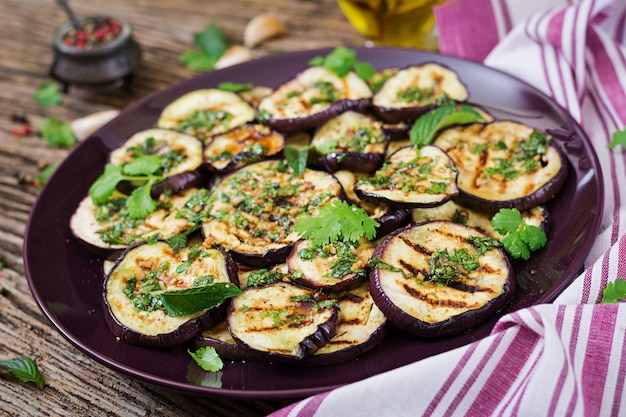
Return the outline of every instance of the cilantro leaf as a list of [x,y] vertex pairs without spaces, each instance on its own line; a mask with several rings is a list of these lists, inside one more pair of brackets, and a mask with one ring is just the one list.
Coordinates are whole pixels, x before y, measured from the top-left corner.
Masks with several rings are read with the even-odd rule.
[[194,44],[199,50],[192,50],[184,52],[179,58],[180,62],[190,69],[201,71],[207,71],[213,69],[216,63],[228,48],[228,44],[223,34],[216,23],[213,21],[201,32],[194,33]]
[[22,356],[12,359],[0,361],[0,369],[4,368],[7,369],[15,375],[21,382],[34,382],[39,389],[43,389],[45,385],[43,378],[35,362],[30,358]]
[[294,230],[298,233],[305,239],[310,239],[315,247],[338,241],[351,242],[356,243],[360,238],[364,236],[369,239],[373,239],[376,235],[376,229],[380,224],[369,217],[365,211],[361,208],[350,204],[342,200],[333,200],[332,202],[320,208],[319,213],[315,216],[304,216],[299,218],[294,225]]
[[122,170],[124,174],[132,176],[146,176],[151,175],[158,171],[161,167],[161,157],[158,155],[144,155],[134,159],[126,164],[122,165]]
[[349,74],[353,68],[355,72],[360,78],[366,80],[374,76],[375,72],[373,66],[369,63],[357,60],[357,52],[347,47],[341,46],[336,48],[327,55],[315,57],[309,61],[309,66],[322,66],[332,71],[339,77],[344,77]]
[[60,93],[60,89],[58,85],[54,83],[42,83],[36,90],[34,94],[35,99],[39,105],[46,107],[58,105],[62,103],[62,97]]
[[417,119],[413,125],[410,132],[410,140],[415,146],[419,146],[431,143],[437,132],[446,127],[457,124],[466,124],[485,120],[481,114],[469,105],[454,103],[456,102],[448,102],[426,113]]
[[222,360],[219,356],[217,352],[214,347],[210,346],[206,346],[199,349],[194,352],[188,349],[188,352],[197,364],[204,370],[208,372],[216,372],[222,370],[224,365]]
[[229,298],[239,295],[243,292],[235,285],[231,283],[218,282],[213,284],[197,287],[188,288],[180,290],[164,291],[159,294],[160,299],[169,316],[179,316],[191,314],[201,311],[214,306]]
[[494,230],[503,235],[502,243],[507,253],[514,258],[521,258],[527,261],[530,257],[530,252],[535,251],[543,247],[547,242],[547,237],[544,231],[539,227],[527,224],[523,219],[519,210],[515,209],[500,209],[492,218],[491,222]]
[[156,210],[156,203],[151,196],[151,190],[152,186],[155,181],[151,179],[148,183],[133,190],[131,194],[126,201],[126,206],[129,212],[129,216],[134,219],[143,219]]
[[234,92],[236,93],[250,90],[255,86],[251,83],[242,83],[226,82],[222,82],[216,87],[219,89],[225,91]]
[[294,171],[298,175],[302,175],[307,164],[309,151],[309,146],[298,147],[291,145],[287,145],[284,150],[286,159],[288,164]]
[[617,131],[615,131],[612,135],[612,139],[608,146],[612,149],[620,145],[626,147],[626,127],[625,129]]
[[104,172],[91,186],[89,192],[95,204],[98,205],[104,204],[114,192],[119,182],[125,179],[125,176],[122,172],[122,168],[120,165],[112,164],[106,164]]
[[72,129],[70,124],[66,122],[62,122],[55,118],[44,118],[41,123],[41,133],[44,140],[50,145],[62,147],[72,147],[76,142],[76,137]]
[[626,280],[619,278],[614,281],[607,284],[603,291],[603,295],[602,299],[599,303],[616,303],[626,301]]

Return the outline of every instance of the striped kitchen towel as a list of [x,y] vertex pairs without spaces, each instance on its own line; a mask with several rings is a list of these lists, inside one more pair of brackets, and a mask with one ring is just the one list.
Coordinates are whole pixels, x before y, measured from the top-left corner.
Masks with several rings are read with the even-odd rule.
[[626,276],[626,147],[609,148],[613,133],[626,128],[626,0],[450,0],[436,10],[442,53],[481,62],[511,74],[537,87],[571,113],[587,133],[597,153],[603,172],[605,203],[600,232],[585,263],[585,270],[552,304],[532,306],[505,316],[496,324],[490,336],[466,346],[303,400],[273,413],[272,417],[384,416],[626,416],[626,304],[597,304],[607,283]]

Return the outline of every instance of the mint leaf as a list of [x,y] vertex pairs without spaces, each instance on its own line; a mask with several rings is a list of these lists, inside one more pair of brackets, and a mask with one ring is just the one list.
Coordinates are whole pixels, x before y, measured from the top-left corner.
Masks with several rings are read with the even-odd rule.
[[58,85],[54,83],[42,83],[36,90],[34,94],[35,99],[39,105],[46,107],[58,105],[62,103],[62,97],[60,93],[60,89]]
[[371,78],[375,73],[373,66],[366,62],[358,61],[356,51],[346,47],[341,46],[336,48],[327,55],[315,57],[309,61],[309,66],[322,66],[329,70],[333,71],[338,77],[345,77],[353,69],[358,76],[365,80]]
[[603,295],[602,299],[599,303],[615,303],[622,302],[626,301],[626,280],[619,278],[614,281],[607,284],[603,291]]
[[179,58],[180,62],[190,69],[201,71],[207,71],[213,69],[216,63],[228,48],[228,44],[224,36],[215,21],[212,21],[205,30],[194,34],[194,45],[200,49],[199,51],[193,50],[184,52]]
[[251,83],[244,83],[224,82],[219,84],[217,88],[224,91],[234,92],[236,93],[250,90],[255,86]]
[[199,71],[208,71],[213,69],[218,59],[214,57],[209,56],[200,51],[186,51],[179,57],[179,61],[188,68],[192,70]]
[[76,142],[76,137],[69,123],[65,122],[62,122],[55,118],[44,118],[41,123],[41,133],[44,140],[50,145],[62,147],[72,147]]
[[626,147],[626,127],[625,129],[618,131],[614,132],[612,136],[612,139],[608,146],[612,149],[620,145]]
[[206,346],[199,349],[194,352],[188,349],[188,352],[197,364],[204,370],[208,372],[217,372],[223,369],[224,364],[214,347],[210,346]]
[[287,145],[284,150],[286,159],[288,164],[293,170],[297,175],[302,175],[307,165],[309,150],[309,146],[298,147],[291,145]]
[[214,284],[198,287],[194,287],[180,290],[166,291],[159,294],[162,303],[169,316],[179,316],[191,314],[207,309],[216,305],[227,299],[243,293],[237,286],[231,283],[223,283],[219,282]]
[[23,356],[12,359],[0,361],[0,369],[5,368],[14,374],[21,382],[34,382],[39,389],[44,389],[45,384],[36,364],[32,359]]
[[364,80],[369,80],[375,75],[376,71],[370,63],[358,61],[353,64],[354,70],[357,76]]
[[417,119],[413,125],[410,132],[410,140],[416,146],[420,146],[431,143],[437,133],[442,129],[449,126],[460,124],[466,124],[485,120],[481,114],[469,105],[454,103],[456,102],[449,102],[429,111]]

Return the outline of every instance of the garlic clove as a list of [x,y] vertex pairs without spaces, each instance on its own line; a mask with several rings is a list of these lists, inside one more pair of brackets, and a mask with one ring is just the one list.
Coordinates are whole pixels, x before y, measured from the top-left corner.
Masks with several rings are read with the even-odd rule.
[[214,66],[215,69],[220,69],[247,61],[251,59],[252,55],[251,51],[247,48],[243,46],[238,45],[234,45],[229,48],[226,51],[218,60]]
[[244,31],[244,45],[249,48],[253,48],[268,39],[285,34],[286,32],[286,27],[279,19],[272,15],[266,13],[255,16],[247,25]]
[[94,132],[119,114],[119,110],[106,110],[90,114],[86,116],[76,119],[70,123],[70,125],[78,141],[80,141],[86,138]]

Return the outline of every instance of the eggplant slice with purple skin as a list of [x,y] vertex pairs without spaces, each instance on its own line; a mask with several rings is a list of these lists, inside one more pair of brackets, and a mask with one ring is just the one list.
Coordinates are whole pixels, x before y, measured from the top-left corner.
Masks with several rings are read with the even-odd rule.
[[255,109],[246,101],[236,93],[211,88],[192,91],[178,98],[163,109],[157,122],[157,127],[181,131],[196,137],[206,144],[212,136],[222,133],[249,122],[253,121],[256,115]]
[[246,288],[243,294],[233,298],[227,317],[229,330],[235,341],[245,347],[266,354],[269,360],[293,362],[314,354],[317,350],[325,345],[337,334],[340,320],[339,307],[336,301],[328,299],[322,293],[287,282],[277,282],[266,286]]
[[213,347],[220,357],[219,358],[236,361],[249,361],[258,362],[267,360],[267,355],[263,353],[245,347],[237,343],[229,331],[227,320],[222,320],[219,324],[208,329],[204,330],[191,341],[191,346],[194,351],[204,347]]
[[359,178],[367,175],[344,170],[333,173],[342,186],[345,192],[347,200],[366,211],[369,217],[377,221],[380,224],[376,230],[376,238],[379,238],[405,225],[410,220],[410,211],[407,209],[393,208],[388,205],[378,202],[374,203],[362,200],[358,197],[354,191],[354,187]]
[[[203,185],[208,176],[203,167],[203,144],[198,138],[183,133],[165,129],[154,128],[141,131],[136,133],[123,144],[111,152],[108,162],[118,165],[127,164],[143,156],[159,156],[161,165],[158,173],[165,178],[152,186],[151,193],[152,197],[156,198],[161,194],[167,191],[176,193],[186,189]],[[122,181],[117,187],[124,193],[129,194],[137,186],[130,181]]]
[[157,210],[149,214],[143,219],[132,219],[123,208],[123,203],[129,196],[120,194],[109,202],[99,207],[94,204],[91,196],[86,196],[80,203],[70,220],[70,228],[73,234],[84,246],[100,255],[106,254],[112,251],[120,251],[134,244],[156,238],[166,239],[186,231],[193,227],[196,223],[178,214],[198,191],[198,189],[192,188],[175,194],[162,194],[157,201]]
[[225,318],[229,300],[222,301],[214,306],[195,313],[183,315],[170,315],[159,298],[159,292],[185,289],[218,283],[228,283],[235,285],[237,273],[237,266],[224,251],[196,246],[174,251],[168,243],[160,241],[152,244],[142,244],[129,248],[118,260],[105,280],[104,287],[105,318],[110,329],[117,338],[128,343],[153,347],[170,347],[184,343],[192,339],[201,331],[215,325]]
[[[453,201],[449,201],[442,205],[433,208],[417,209],[413,209],[411,215],[413,222],[420,223],[437,220],[446,220],[451,221],[475,228],[491,237],[502,240],[503,236],[493,229],[491,222],[493,214],[481,212],[465,207]],[[521,212],[522,219],[529,225],[535,226],[540,228],[547,234],[550,228],[551,220],[547,207],[544,205],[540,205]]]
[[377,249],[372,259],[378,265],[372,267],[370,274],[370,285],[373,298],[390,322],[400,329],[419,336],[430,337],[460,334],[475,326],[502,308],[514,294],[516,283],[513,269],[507,256],[501,248],[490,245],[481,246],[487,236],[475,229],[456,223],[444,221],[434,221],[411,226],[392,233]]
[[438,63],[431,62],[405,68],[391,75],[382,85],[380,89],[372,98],[372,110],[382,120],[387,123],[412,122],[428,110],[447,101],[466,101],[469,95],[467,88],[454,71]]
[[358,110],[365,110],[369,105],[369,101],[372,93],[367,83],[352,72],[343,77],[338,76],[330,70],[320,66],[313,66],[304,70],[295,77],[275,89],[271,95],[262,99],[258,105],[259,117],[267,122],[270,127],[281,132],[296,132],[318,127],[334,116],[351,109]]
[[391,155],[381,168],[369,177],[360,177],[354,188],[355,193],[361,200],[383,203],[392,207],[403,208],[432,207],[442,204],[458,194],[458,189],[456,183],[458,173],[451,158],[437,146],[426,145],[418,149],[413,146],[402,147]]
[[315,168],[323,169],[331,173],[343,169],[360,172],[372,172],[379,168],[383,162],[388,139],[382,127],[382,123],[367,115],[353,111],[346,111],[332,118],[322,125],[314,134],[310,145],[314,155],[310,165]]
[[319,207],[337,198],[344,198],[342,187],[333,175],[325,172],[305,169],[301,175],[296,175],[284,160],[268,160],[246,166],[227,176],[211,190],[212,206],[208,216],[202,224],[202,230],[207,242],[212,245],[221,246],[228,250],[236,261],[255,267],[265,267],[285,261],[293,245],[300,237],[292,228],[299,216],[314,214]]
[[454,200],[461,204],[479,211],[494,213],[501,208],[515,208],[522,211],[549,201],[560,191],[565,182],[568,172],[566,159],[559,147],[551,143],[550,137],[524,124],[508,121],[498,121],[486,124],[474,124],[446,129],[435,138],[434,144],[441,147],[454,161],[459,171],[458,185],[460,193]]
[[327,244],[321,247],[313,247],[311,240],[299,240],[294,246],[287,260],[287,265],[292,274],[297,277],[296,282],[307,287],[327,291],[339,291],[348,289],[356,286],[367,279],[369,269],[368,262],[375,248],[375,243],[363,238],[356,244],[340,241]]
[[205,163],[208,169],[219,174],[226,174],[251,163],[266,159],[278,154],[284,149],[285,140],[283,135],[262,124],[250,123],[236,128],[224,133],[216,135],[211,139],[209,144],[205,147],[203,155]]

